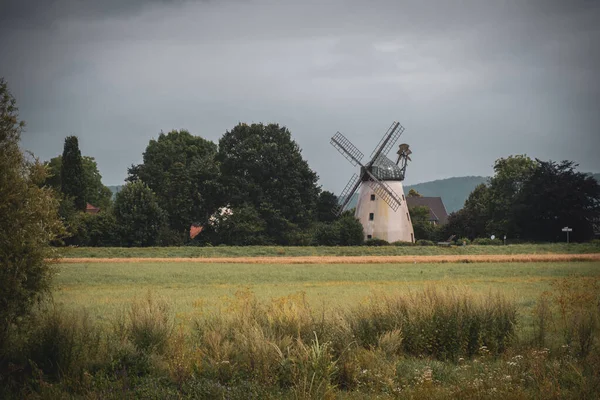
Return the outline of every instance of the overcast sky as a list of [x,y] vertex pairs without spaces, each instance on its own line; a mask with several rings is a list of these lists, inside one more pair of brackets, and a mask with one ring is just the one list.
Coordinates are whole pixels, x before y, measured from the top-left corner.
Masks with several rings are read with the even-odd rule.
[[239,122],[277,122],[288,127],[325,189],[340,192],[354,169],[328,142],[338,129],[368,156],[394,119],[407,128],[399,141],[409,143],[414,154],[405,181],[410,184],[454,176],[491,174],[494,159],[517,153],[545,159],[577,161],[581,171],[600,172],[600,1],[556,0],[390,1],[238,1],[232,0],[184,1],[0,0],[0,75],[6,78],[28,126],[22,138],[23,147],[45,160],[61,153],[65,135],[78,135],[82,154],[95,157],[106,185],[123,183],[129,165],[140,162],[148,140],[172,129],[184,129],[214,141]]

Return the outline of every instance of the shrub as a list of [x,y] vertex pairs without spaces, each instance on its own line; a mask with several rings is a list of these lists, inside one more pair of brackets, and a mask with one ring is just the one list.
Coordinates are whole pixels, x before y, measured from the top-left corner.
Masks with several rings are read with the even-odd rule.
[[416,245],[423,246],[433,246],[436,244],[432,241],[430,240],[426,240],[422,239],[416,241]]
[[391,245],[402,247],[406,246],[408,247],[417,245],[416,244],[416,243],[404,241],[395,241],[397,242],[392,242]]
[[367,239],[364,243],[365,246],[388,246],[391,244],[385,240],[376,238],[370,238],[372,239]]
[[[516,315],[516,304],[499,295],[480,297],[469,292],[450,289],[443,291],[430,287],[421,292],[404,295],[389,296],[380,294],[370,297],[367,303],[351,308],[344,317],[358,344],[366,349],[381,345],[387,332],[396,332],[396,342],[401,341],[402,352],[417,356],[430,355],[441,360],[450,359],[454,360],[461,356],[472,356],[484,345],[495,354],[502,353],[513,338]],[[391,342],[392,337],[384,339]]]
[[19,147],[20,135],[25,123],[19,121],[16,103],[10,92],[4,79],[0,78],[0,313],[0,360],[1,360],[11,328],[29,314],[32,308],[48,291],[53,270],[47,259],[53,257],[49,244],[63,234],[64,228],[58,217],[58,203],[51,189],[40,187],[46,178],[46,169],[36,160],[27,159]]
[[102,350],[100,332],[90,320],[86,313],[78,313],[68,312],[56,306],[52,307],[35,315],[32,320],[25,351],[27,359],[47,376],[56,380],[65,376],[80,377],[84,371],[99,355]]
[[474,245],[501,245],[502,243],[502,241],[498,239],[491,240],[493,239],[489,238],[477,238],[472,241],[473,246]]
[[165,300],[161,299],[156,299],[149,291],[144,299],[133,302],[126,314],[122,314],[114,326],[114,330],[119,338],[128,340],[134,345],[137,350],[146,353],[163,353],[166,348],[173,329],[173,320],[169,306]]
[[340,239],[339,241],[340,234],[339,229],[339,225],[332,223],[319,223],[316,227],[314,233],[314,241],[316,245],[321,246],[334,246],[339,245]]
[[334,223],[337,227],[339,238],[339,245],[346,246],[353,246],[362,245],[364,241],[364,234],[363,227],[359,220],[352,215],[343,215]]
[[460,238],[455,241],[456,243],[456,245],[460,246],[464,244],[464,245],[468,245],[471,244],[471,240],[465,237],[461,237],[463,238]]

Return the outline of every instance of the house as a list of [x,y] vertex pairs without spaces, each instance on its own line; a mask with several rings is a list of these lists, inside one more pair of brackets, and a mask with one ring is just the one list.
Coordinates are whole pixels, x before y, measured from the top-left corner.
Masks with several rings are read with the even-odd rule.
[[100,208],[94,206],[89,203],[87,203],[86,206],[85,213],[95,214],[99,212],[100,210]]
[[441,197],[429,197],[408,196],[406,199],[409,209],[414,207],[423,206],[427,207],[429,210],[429,220],[432,224],[437,225],[443,225],[447,223],[448,218],[448,214],[442,201]]

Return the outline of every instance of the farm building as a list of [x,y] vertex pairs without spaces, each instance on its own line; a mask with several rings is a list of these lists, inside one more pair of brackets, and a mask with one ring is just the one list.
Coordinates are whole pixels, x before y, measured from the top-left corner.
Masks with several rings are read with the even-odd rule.
[[429,220],[432,224],[437,225],[443,225],[447,223],[448,218],[448,214],[441,198],[442,197],[424,197],[410,196],[405,198],[409,209],[414,207],[423,206],[427,207],[429,210]]

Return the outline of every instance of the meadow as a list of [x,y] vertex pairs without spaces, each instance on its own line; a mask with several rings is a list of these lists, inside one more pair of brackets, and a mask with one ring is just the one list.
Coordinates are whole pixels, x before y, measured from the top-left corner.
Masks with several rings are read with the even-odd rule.
[[135,248],[111,247],[76,247],[56,248],[57,256],[69,258],[122,258],[155,257],[161,258],[176,257],[204,257],[209,258],[232,257],[255,257],[259,256],[278,257],[323,256],[391,256],[414,255],[440,255],[515,254],[581,254],[600,253],[600,241],[585,243],[552,243],[530,244],[486,245],[475,245],[444,247],[436,246],[397,246],[393,245],[385,246],[303,246],[293,247],[271,246],[211,246],[157,247]]
[[[200,263],[192,261],[160,259],[148,262],[94,262],[92,258],[119,253],[118,257],[214,257],[216,253],[238,258],[259,252],[279,258],[280,248],[244,248],[104,249],[68,249],[71,257],[89,257],[88,261],[57,263],[51,303],[31,321],[28,335],[19,336],[14,365],[32,365],[34,379],[28,382],[26,391],[1,392],[5,397],[76,398],[334,399],[397,398],[479,399],[484,398],[594,398],[600,390],[600,261],[416,263],[370,264]],[[468,250],[408,247],[371,248],[283,248],[287,257],[344,253],[348,255],[378,255],[364,252],[431,251],[436,255]],[[517,251],[525,251],[529,245],[507,246],[465,246],[472,251]],[[566,253],[559,245],[535,248],[536,252]],[[581,245],[579,253],[593,253],[588,245]]]
[[401,292],[423,288],[428,285],[444,286],[465,286],[477,292],[499,291],[515,300],[526,316],[541,293],[549,289],[554,279],[567,277],[588,278],[600,277],[600,262],[487,263],[433,264],[328,264],[323,265],[267,264],[211,264],[154,262],[146,263],[91,263],[59,265],[53,295],[55,301],[71,309],[84,306],[98,320],[108,319],[126,305],[150,291],[169,300],[180,318],[190,320],[198,311],[219,309],[226,299],[241,290],[249,290],[262,301],[303,292],[311,306],[318,309],[338,305],[357,303],[373,292]]

